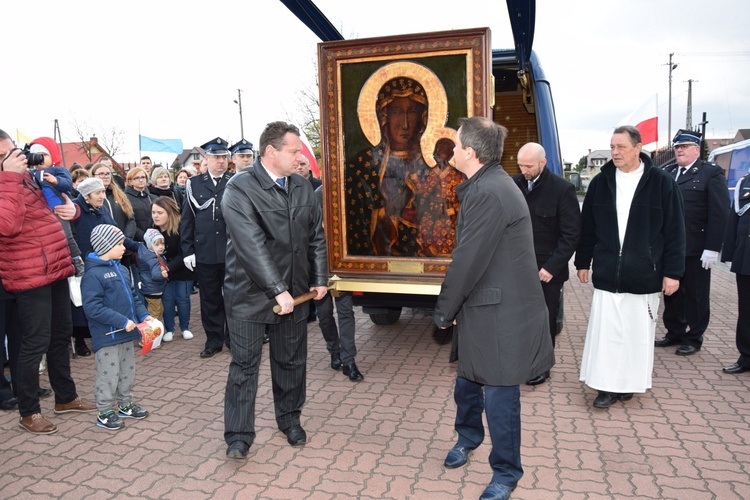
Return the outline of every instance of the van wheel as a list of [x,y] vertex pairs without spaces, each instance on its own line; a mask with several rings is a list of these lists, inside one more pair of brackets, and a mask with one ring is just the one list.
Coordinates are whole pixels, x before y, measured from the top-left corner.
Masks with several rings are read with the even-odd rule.
[[386,312],[370,314],[370,318],[373,323],[377,325],[392,325],[396,323],[399,319],[401,314],[401,308],[388,308]]

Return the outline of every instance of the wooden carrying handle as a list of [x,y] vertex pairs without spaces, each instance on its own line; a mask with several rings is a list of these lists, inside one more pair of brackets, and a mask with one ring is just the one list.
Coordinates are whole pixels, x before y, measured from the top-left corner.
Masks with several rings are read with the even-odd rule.
[[[296,306],[308,301],[318,296],[316,291],[309,291],[309,292],[294,298],[294,305]],[[281,308],[278,304],[273,307],[273,312],[277,314],[281,313]]]

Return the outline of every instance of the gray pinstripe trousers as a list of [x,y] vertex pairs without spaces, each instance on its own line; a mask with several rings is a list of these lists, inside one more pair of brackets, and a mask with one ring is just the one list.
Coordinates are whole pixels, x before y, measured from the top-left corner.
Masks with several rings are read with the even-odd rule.
[[301,412],[306,396],[307,323],[305,318],[295,324],[291,318],[278,324],[255,323],[228,318],[232,360],[230,364],[225,396],[225,411],[224,415],[225,427],[224,437],[227,444],[242,440],[249,445],[253,443],[255,435],[255,405],[257,392],[259,367],[262,355],[263,335],[268,327],[272,385],[277,426],[282,431],[294,425],[299,425]]

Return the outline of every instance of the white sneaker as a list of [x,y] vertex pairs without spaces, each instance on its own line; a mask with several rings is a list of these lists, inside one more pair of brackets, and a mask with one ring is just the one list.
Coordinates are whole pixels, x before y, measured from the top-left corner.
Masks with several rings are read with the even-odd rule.
[[173,339],[173,332],[166,332],[163,337],[162,340],[164,342],[171,342]]
[[183,330],[182,333],[183,338],[187,340],[192,339],[193,339],[194,335],[188,330]]

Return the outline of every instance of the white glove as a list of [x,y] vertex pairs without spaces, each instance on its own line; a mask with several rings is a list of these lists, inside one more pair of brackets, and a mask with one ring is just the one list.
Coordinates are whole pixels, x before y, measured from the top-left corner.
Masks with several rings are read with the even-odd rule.
[[194,269],[196,265],[196,259],[194,254],[188,256],[183,259],[184,264],[190,271],[194,271]]
[[707,270],[713,267],[718,261],[718,252],[709,250],[704,250],[701,257],[702,267]]

